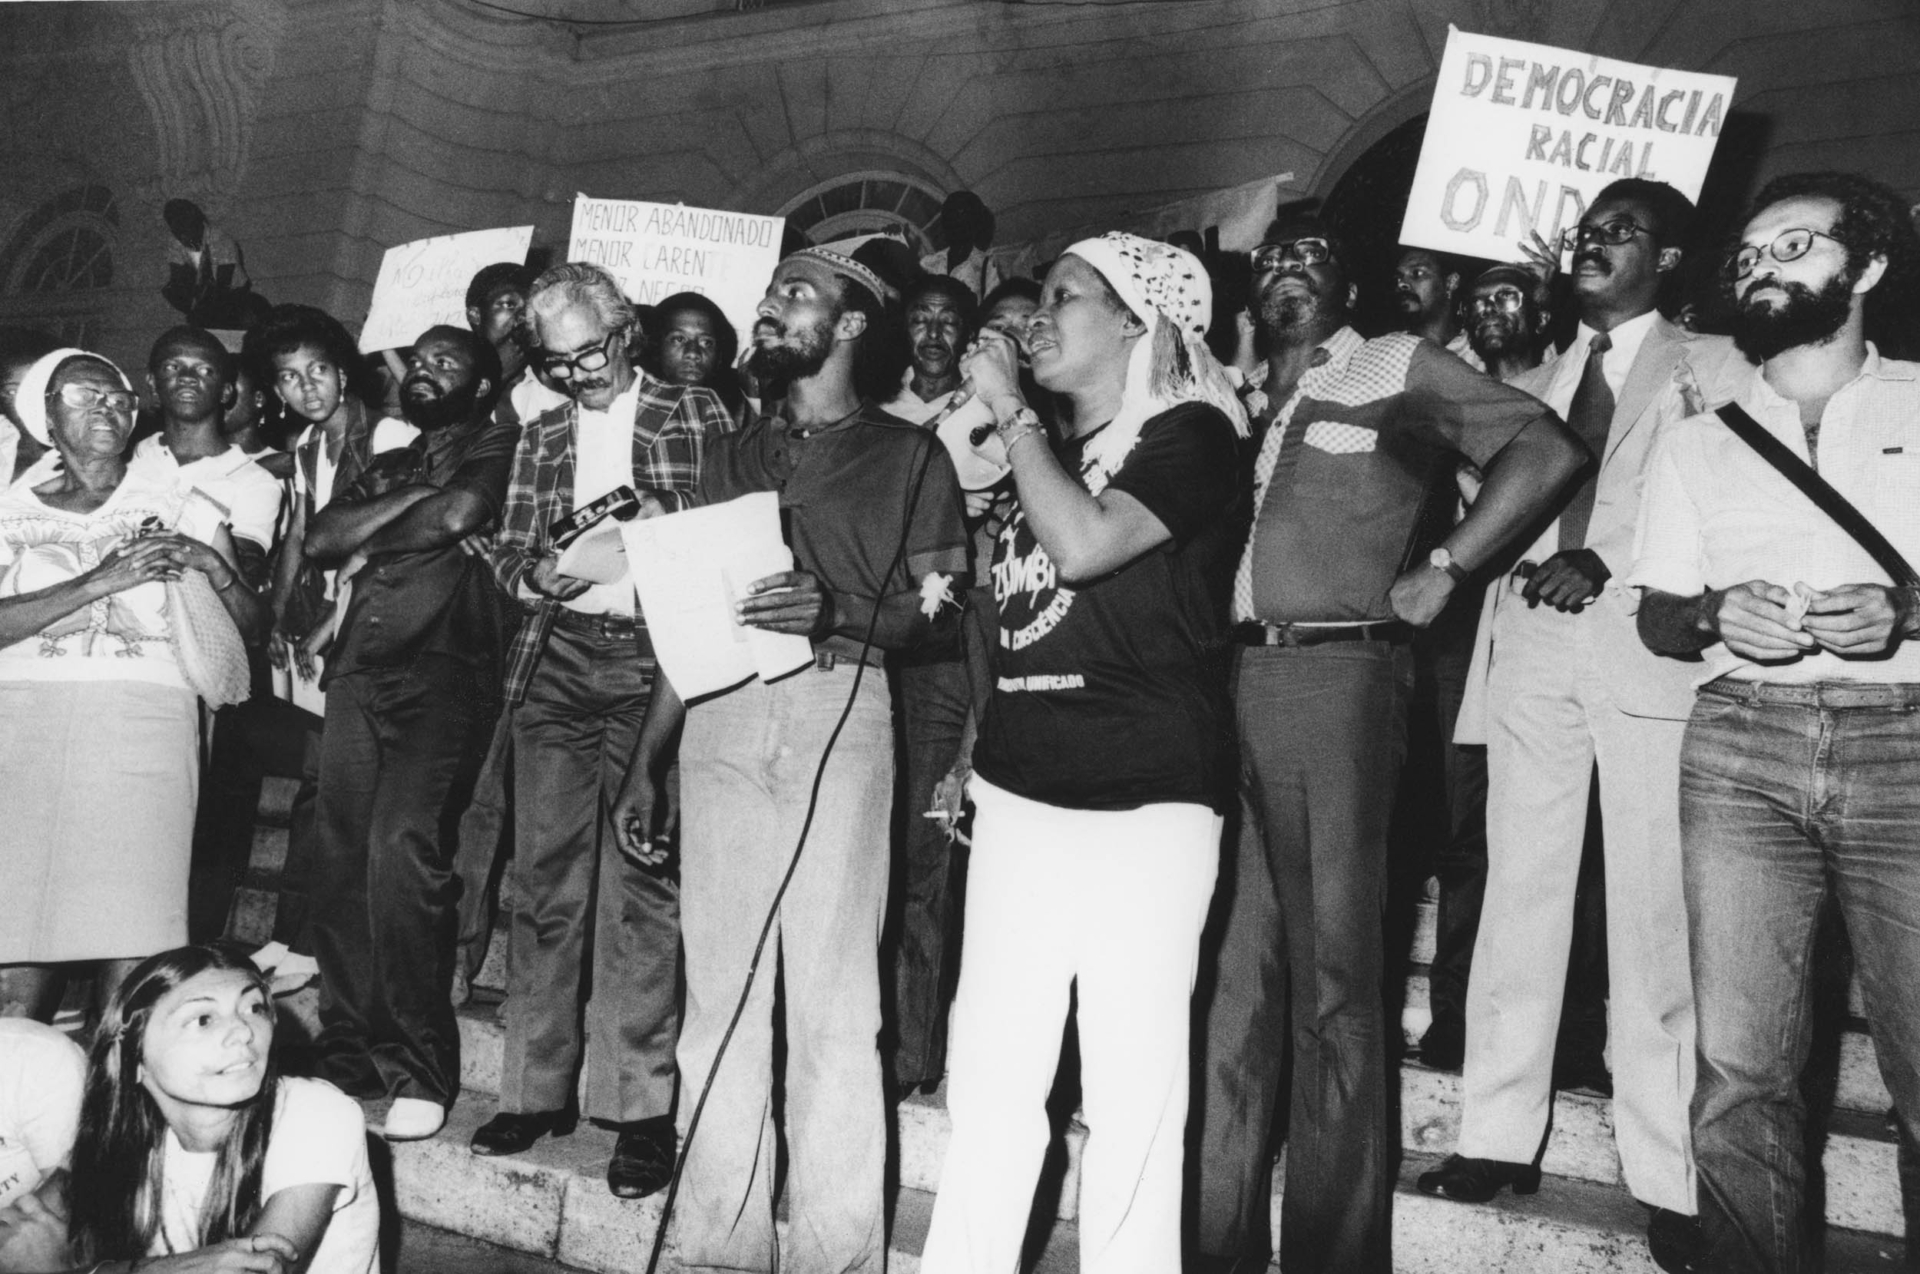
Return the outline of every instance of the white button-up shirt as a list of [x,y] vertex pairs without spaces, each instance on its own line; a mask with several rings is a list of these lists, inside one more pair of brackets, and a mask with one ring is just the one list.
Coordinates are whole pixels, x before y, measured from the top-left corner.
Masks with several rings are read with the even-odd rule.
[[[602,412],[577,406],[577,420],[573,507],[575,511],[633,481],[634,426],[638,410],[639,379],[637,374],[633,384]],[[632,616],[635,610],[635,587],[630,577],[607,584],[593,584],[580,595],[561,604],[584,614]]]
[[[1863,548],[1710,412],[1683,421],[1658,440],[1648,469],[1630,584],[1687,597],[1757,579],[1791,589],[1797,582],[1822,590],[1846,584],[1891,582]],[[1909,562],[1920,562],[1920,363],[1883,359],[1871,345],[1859,374],[1830,398],[1823,412],[1817,446],[1819,474],[1854,505]],[[1718,643],[1707,650],[1698,684],[1730,673],[1744,680],[1786,683],[1833,681],[1880,683],[1920,682],[1920,642],[1908,640],[1886,658],[1846,659],[1822,649],[1783,663],[1756,664]],[[1804,461],[1810,458],[1798,407],[1756,374],[1739,401],[1752,417]]]

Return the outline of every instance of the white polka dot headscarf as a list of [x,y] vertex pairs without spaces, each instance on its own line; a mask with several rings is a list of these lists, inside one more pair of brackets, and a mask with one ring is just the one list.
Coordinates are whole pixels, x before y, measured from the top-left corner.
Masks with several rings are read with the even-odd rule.
[[1181,402],[1202,401],[1219,409],[1242,438],[1249,434],[1246,414],[1224,372],[1203,340],[1211,319],[1212,285],[1203,265],[1192,253],[1172,245],[1124,232],[1112,232],[1075,243],[1064,251],[1085,261],[1102,275],[1120,298],[1149,328],[1131,354],[1120,411],[1083,452],[1089,489],[1098,495],[1137,443],[1141,427],[1149,418]]
[[1192,253],[1173,245],[1117,231],[1072,244],[1065,252],[1082,258],[1095,267],[1134,312],[1151,323],[1156,317],[1174,324],[1184,337],[1203,338],[1210,324],[1212,301],[1211,282],[1203,265]]

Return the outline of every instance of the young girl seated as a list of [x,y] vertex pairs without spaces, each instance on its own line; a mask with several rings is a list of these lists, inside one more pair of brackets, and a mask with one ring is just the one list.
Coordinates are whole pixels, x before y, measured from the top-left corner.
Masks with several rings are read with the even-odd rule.
[[59,1203],[15,1214],[0,1250],[0,1270],[78,1271],[88,1274],[187,1274],[371,1274],[378,1269],[379,1213],[361,1109],[324,1081],[278,1077],[271,1053],[275,1013],[266,979],[249,961],[208,945],[161,952],[136,967],[110,1001],[92,1047],[71,1171],[64,1194],[66,1233],[53,1235]]

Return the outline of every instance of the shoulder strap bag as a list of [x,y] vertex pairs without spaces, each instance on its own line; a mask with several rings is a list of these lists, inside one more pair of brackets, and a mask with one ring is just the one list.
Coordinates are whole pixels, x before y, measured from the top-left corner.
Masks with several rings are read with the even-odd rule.
[[1920,576],[1898,551],[1853,504],[1739,406],[1730,402],[1714,412],[1726,426],[1778,471],[1865,550],[1897,586],[1908,588],[1920,586]]

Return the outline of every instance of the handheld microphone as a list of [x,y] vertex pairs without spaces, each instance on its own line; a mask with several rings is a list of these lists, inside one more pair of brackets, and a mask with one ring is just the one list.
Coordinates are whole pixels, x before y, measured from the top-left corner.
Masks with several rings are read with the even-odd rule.
[[[975,396],[971,379],[964,380],[954,399],[941,414],[936,425],[951,415]],[[1019,366],[1025,368],[1031,364],[1023,333],[1012,330],[995,328],[1014,343],[1017,353]],[[997,424],[990,419],[985,423],[977,426],[970,432],[968,440],[971,446],[979,447],[996,431]]]

